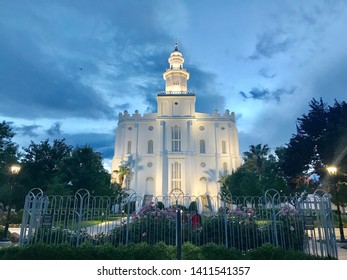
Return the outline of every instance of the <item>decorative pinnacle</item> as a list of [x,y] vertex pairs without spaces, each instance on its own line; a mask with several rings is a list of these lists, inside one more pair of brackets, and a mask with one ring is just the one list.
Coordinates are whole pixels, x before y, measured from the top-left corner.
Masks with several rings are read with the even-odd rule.
[[176,40],[174,51],[179,51],[178,46],[178,44]]

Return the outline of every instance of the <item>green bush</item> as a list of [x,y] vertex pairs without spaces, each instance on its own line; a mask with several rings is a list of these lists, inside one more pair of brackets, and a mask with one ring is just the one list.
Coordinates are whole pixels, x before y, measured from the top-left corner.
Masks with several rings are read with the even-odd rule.
[[[23,210],[24,209],[22,209],[17,212],[12,212],[10,213],[9,222],[11,224],[20,224],[22,222]],[[0,212],[0,225],[5,225],[5,224],[7,220],[7,211],[3,211],[5,212]]]
[[239,251],[232,249],[227,249],[222,245],[218,245],[213,243],[209,243],[201,247],[201,257],[202,259],[211,260],[239,260],[244,258],[240,251]]
[[[39,243],[32,245],[28,245],[3,248],[0,251],[0,260],[112,260],[172,260],[176,258],[176,248],[161,242],[154,245],[150,245],[146,243],[123,245],[115,247],[110,244],[98,245],[93,245],[89,243],[85,243],[77,247],[73,247],[66,243],[55,245],[50,245]],[[258,248],[242,254],[238,251],[233,249],[228,249],[223,246],[209,243],[203,246],[196,246],[188,242],[183,245],[182,252],[183,259],[188,260],[243,260],[304,260],[323,259],[321,258],[308,255],[301,252],[287,251],[279,247],[274,247],[270,244],[266,244]]]
[[198,211],[198,207],[196,201],[192,201],[189,206],[188,209],[189,212],[196,212]]
[[182,258],[186,260],[197,260],[202,259],[201,253],[201,249],[197,246],[196,246],[189,242],[187,242],[183,244],[182,249]]
[[251,250],[246,254],[246,258],[252,260],[306,260],[323,259],[318,257],[317,257],[306,254],[302,252],[294,251],[291,250],[287,251],[280,247],[274,247],[273,245],[269,244],[265,244],[260,247],[256,249],[252,250]]
[[[5,227],[1,225],[0,226],[0,238],[2,238],[4,234],[4,229]],[[8,232],[7,237],[9,240],[11,237],[11,236],[10,232]]]

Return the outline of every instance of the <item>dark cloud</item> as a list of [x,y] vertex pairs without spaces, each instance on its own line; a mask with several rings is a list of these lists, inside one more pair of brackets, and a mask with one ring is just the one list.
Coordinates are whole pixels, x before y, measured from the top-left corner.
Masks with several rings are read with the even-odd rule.
[[190,80],[188,80],[188,89],[193,90],[196,95],[196,110],[199,112],[209,113],[212,114],[215,109],[222,111],[225,109],[225,100],[224,96],[219,93],[217,87],[216,75],[213,73],[207,72],[201,69],[194,65],[187,65],[186,67],[190,74]]
[[289,90],[281,88],[273,91],[271,91],[267,89],[254,88],[246,94],[245,92],[241,91],[239,93],[244,99],[248,99],[261,100],[265,101],[276,100],[279,104],[281,100],[281,96],[286,94],[291,95],[294,93],[295,89],[293,86],[293,88]]
[[[18,16],[14,22],[12,13],[4,13],[4,18],[0,22],[0,32],[2,36],[0,43],[0,96],[1,100],[0,109],[3,115],[20,117],[28,119],[36,119],[41,117],[56,118],[77,117],[98,119],[115,117],[119,111],[129,107],[129,103],[114,104],[126,94],[133,96],[145,102],[149,101],[149,108],[153,105],[142,91],[138,90],[141,83],[145,84],[156,76],[160,80],[166,61],[163,57],[163,52],[169,42],[173,42],[172,38],[162,31],[157,21],[155,5],[139,1],[125,4],[119,2],[105,5],[85,5],[78,1],[71,3],[42,4],[39,8],[35,6],[8,4],[7,11],[15,11]],[[154,95],[159,88],[148,88]],[[49,17],[43,12],[49,9]],[[64,18],[58,14],[64,10]],[[109,97],[113,97],[116,101],[110,102]],[[97,83],[101,80],[101,89]],[[131,6],[137,7],[132,11]]]
[[157,111],[157,104],[156,95],[150,92],[146,92],[148,93],[145,96],[145,101],[148,106],[146,109],[146,113],[152,113]]
[[[0,99],[1,97],[0,110],[4,116],[32,119],[46,118],[59,119],[69,118],[112,119],[116,117],[119,111],[128,110],[137,102],[148,106],[143,113],[156,111],[156,99],[157,92],[165,89],[165,82],[162,78],[162,74],[168,66],[167,58],[173,48],[174,39],[166,33],[158,22],[158,11],[154,2],[146,3],[139,1],[125,4],[121,2],[113,3],[104,2],[105,5],[84,5],[79,0],[69,3],[46,4],[42,1],[42,6],[22,6],[13,4],[9,7],[19,15],[16,23],[10,20],[12,16],[9,12],[0,23],[0,31],[4,39],[0,41]],[[197,109],[202,111],[211,112],[215,109],[223,110],[225,101],[223,96],[219,94],[216,88],[215,75],[203,71],[194,66],[189,66],[187,71],[191,72],[190,88],[194,88],[198,96]],[[63,19],[58,13],[62,11],[67,13]],[[4,24],[6,18],[13,24]],[[49,17],[44,13],[49,10]],[[184,48],[179,47],[184,55]],[[54,37],[54,30],[58,36]]]
[[[0,66],[0,97],[2,101],[0,104],[0,111],[5,115],[25,118],[30,119],[41,117],[66,117],[70,116],[92,118],[112,118],[113,112],[107,103],[92,89],[80,83],[77,78],[77,74],[70,76],[60,72],[55,65],[47,62],[43,62],[38,59],[39,53],[32,52],[24,57],[22,56],[21,51],[26,51],[13,49],[3,41],[0,44],[0,60],[2,62]],[[75,72],[80,71],[76,65]]]
[[87,145],[93,147],[94,150],[101,153],[104,159],[110,159],[113,157],[114,149],[115,134],[112,132],[107,132],[103,133],[88,133],[66,134],[61,134],[62,138],[66,139],[66,143],[74,147]]
[[51,137],[56,137],[61,135],[62,131],[61,132],[61,127],[63,123],[61,122],[57,122],[53,123],[51,127],[47,130],[46,131],[47,134]]
[[329,101],[330,104],[336,99],[340,101],[346,100],[347,92],[347,81],[346,77],[347,69],[347,55],[343,56],[345,57],[340,57],[338,61],[333,60],[319,71],[317,75],[314,76],[312,88],[312,92],[314,95],[314,97],[323,97],[325,101]]
[[280,31],[276,30],[278,31],[270,32],[266,32],[259,36],[255,47],[255,51],[253,55],[249,56],[250,59],[255,60],[261,59],[262,57],[269,58],[270,58],[279,53],[282,53],[288,50],[288,49],[292,43],[292,42],[288,36],[285,32]]
[[36,125],[23,125],[19,127],[15,127],[15,131],[23,136],[28,136],[34,138],[40,135],[34,131],[41,127],[42,126],[38,125],[34,124]]
[[114,106],[114,110],[117,111],[121,111],[126,110],[130,107],[130,103],[124,103],[122,104],[118,104]]
[[258,72],[261,76],[268,79],[272,79],[272,78],[276,77],[276,74],[269,74],[269,72],[267,68],[261,68]]

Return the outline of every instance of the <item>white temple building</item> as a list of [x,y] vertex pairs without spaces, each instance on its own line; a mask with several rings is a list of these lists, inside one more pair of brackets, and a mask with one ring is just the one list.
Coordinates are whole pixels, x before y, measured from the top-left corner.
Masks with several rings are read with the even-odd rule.
[[[221,115],[216,110],[213,114],[201,113],[195,111],[196,96],[194,92],[188,91],[187,82],[189,78],[189,72],[183,67],[184,59],[176,44],[174,49],[169,57],[169,68],[162,74],[165,81],[165,91],[157,93],[157,112],[141,115],[136,111],[131,115],[126,111],[119,113],[118,125],[116,132],[114,155],[112,162],[112,171],[119,170],[120,166],[128,165],[131,173],[124,181],[125,187],[135,190],[139,194],[145,195],[164,196],[168,195],[173,191],[178,191],[188,196],[217,196],[220,188],[219,180],[221,176],[229,174],[241,165],[238,140],[238,132],[235,120],[235,114],[227,110]],[[118,181],[116,173],[112,173],[113,181]]]

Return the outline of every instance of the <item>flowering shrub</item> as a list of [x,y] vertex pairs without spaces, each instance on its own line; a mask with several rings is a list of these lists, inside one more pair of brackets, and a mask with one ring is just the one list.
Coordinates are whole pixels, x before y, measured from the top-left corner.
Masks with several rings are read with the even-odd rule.
[[280,215],[283,217],[293,217],[297,215],[297,212],[294,206],[290,204],[286,203],[283,207],[281,207],[280,211]]
[[237,207],[236,209],[228,210],[227,213],[230,216],[235,216],[241,218],[248,218],[253,217],[255,216],[255,212],[252,208],[244,207],[243,208]]
[[138,212],[134,212],[132,216],[133,221],[141,220],[145,217],[165,218],[170,219],[175,219],[176,217],[176,209],[173,207],[165,208],[167,209],[162,209],[158,207],[153,202],[150,203],[142,207]]

